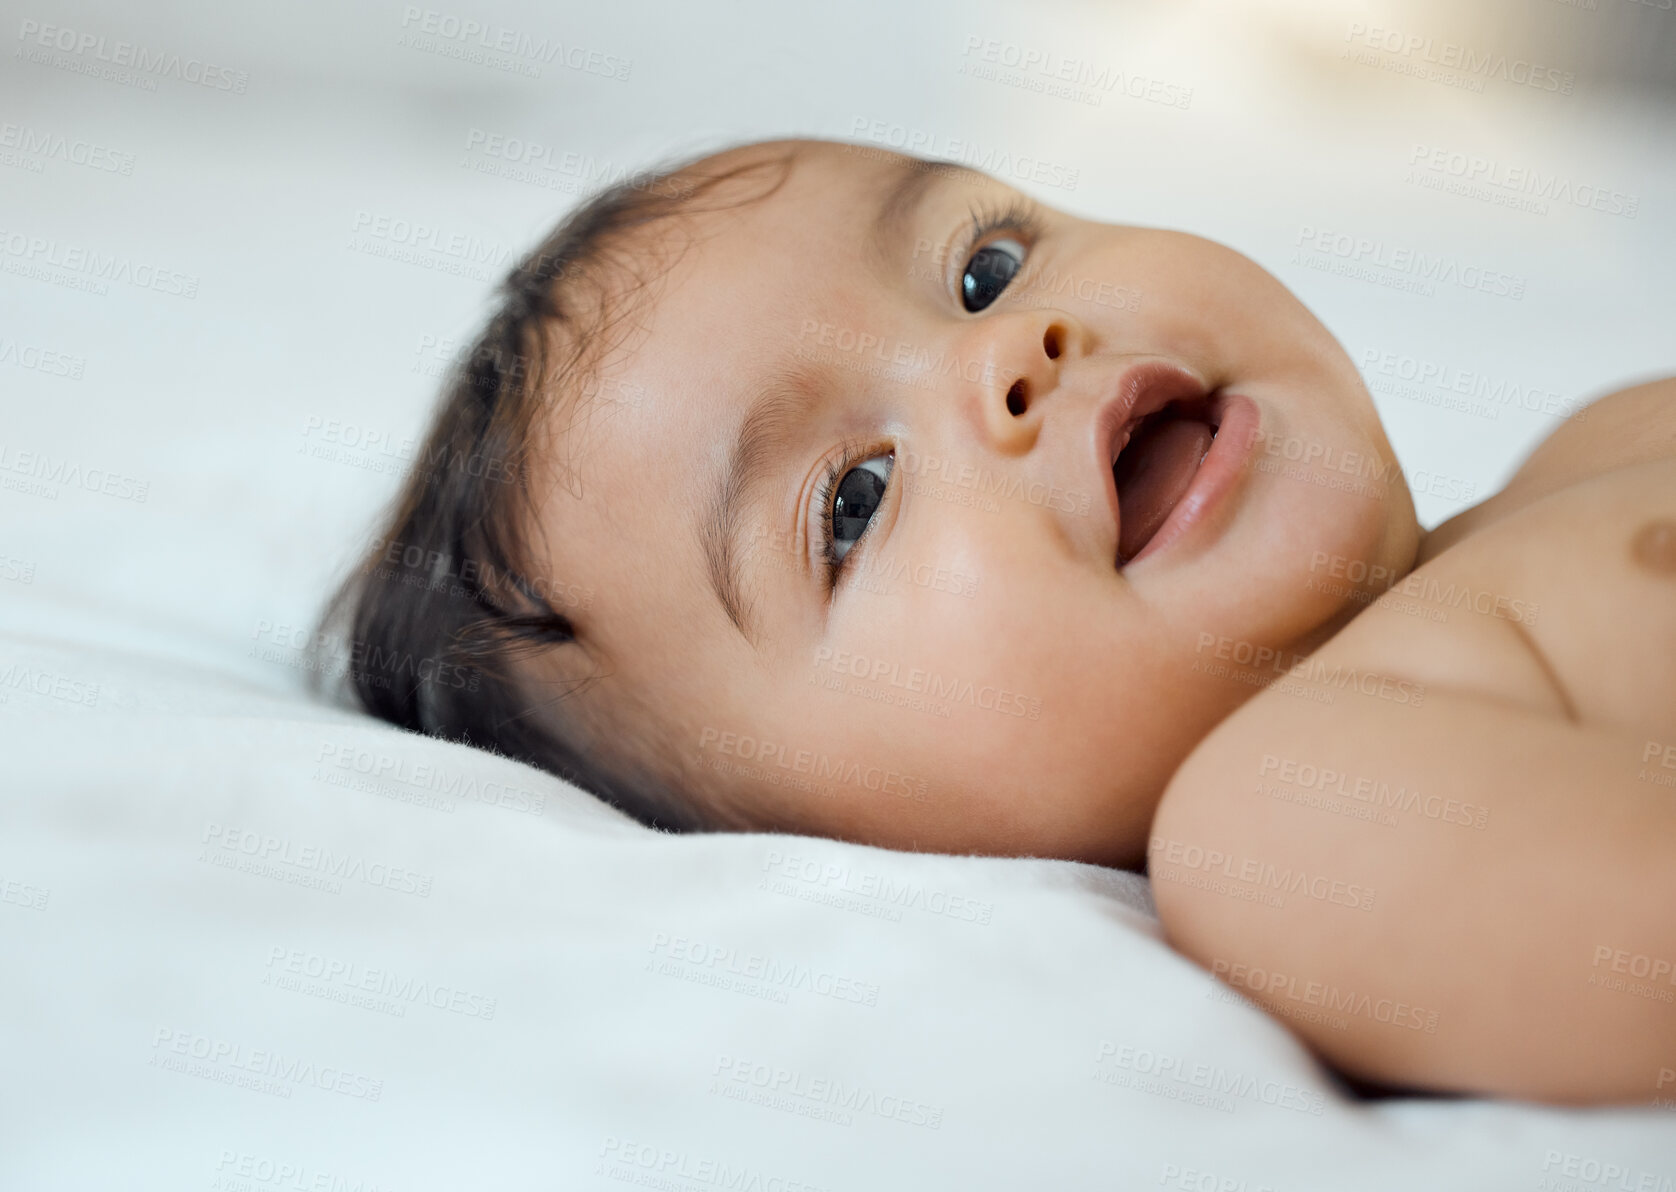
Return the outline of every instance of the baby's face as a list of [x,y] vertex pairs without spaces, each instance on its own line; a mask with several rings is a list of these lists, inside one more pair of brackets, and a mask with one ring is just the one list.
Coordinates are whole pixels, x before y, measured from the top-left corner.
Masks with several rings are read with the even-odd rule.
[[[1192,234],[1086,221],[1035,204],[994,178],[871,150],[809,142],[773,196],[695,222],[698,234],[636,313],[637,328],[554,440],[569,479],[543,498],[541,529],[556,576],[596,594],[578,622],[589,656],[544,660],[550,674],[598,673],[585,695],[618,722],[655,726],[692,788],[728,790],[758,826],[919,850],[1039,855],[1138,866],[1154,806],[1174,769],[1211,728],[1257,689],[1228,675],[1232,651],[1310,649],[1361,607],[1326,576],[1322,555],[1406,570],[1418,541],[1412,504],[1362,381],[1341,346],[1283,285],[1244,255]],[[1133,435],[1113,474],[1125,423],[1170,398],[1176,403]],[[1003,218],[973,241],[974,214]]]

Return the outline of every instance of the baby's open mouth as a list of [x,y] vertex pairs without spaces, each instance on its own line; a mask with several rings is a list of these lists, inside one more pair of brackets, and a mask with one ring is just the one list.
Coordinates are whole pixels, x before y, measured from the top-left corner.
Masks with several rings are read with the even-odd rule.
[[1119,448],[1112,470],[1119,500],[1119,533],[1117,565],[1121,567],[1135,557],[1155,535],[1188,490],[1217,433],[1220,418],[1214,394],[1204,398],[1174,401],[1132,423],[1119,438]]

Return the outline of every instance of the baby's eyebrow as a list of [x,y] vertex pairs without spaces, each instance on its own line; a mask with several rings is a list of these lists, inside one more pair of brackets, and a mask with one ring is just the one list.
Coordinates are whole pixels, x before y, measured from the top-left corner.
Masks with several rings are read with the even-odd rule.
[[710,584],[724,612],[753,649],[761,650],[752,630],[741,579],[737,546],[741,515],[767,480],[779,474],[787,451],[812,407],[819,403],[822,381],[817,369],[803,363],[776,370],[758,389],[745,414],[710,501],[702,507],[697,527]]

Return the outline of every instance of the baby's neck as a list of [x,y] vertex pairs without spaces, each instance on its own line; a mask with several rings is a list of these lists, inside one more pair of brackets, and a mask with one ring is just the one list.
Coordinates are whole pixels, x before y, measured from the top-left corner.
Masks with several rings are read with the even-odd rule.
[[[1416,546],[1414,557],[1405,564],[1389,568],[1385,585],[1387,589],[1400,583],[1417,568],[1452,543],[1455,537],[1451,522],[1447,522],[1429,531],[1415,524]],[[1379,594],[1375,590],[1367,599],[1349,603],[1335,615],[1295,641],[1291,648],[1297,657],[1308,656],[1334,637],[1366,609]],[[1461,517],[1462,524],[1471,519]]]

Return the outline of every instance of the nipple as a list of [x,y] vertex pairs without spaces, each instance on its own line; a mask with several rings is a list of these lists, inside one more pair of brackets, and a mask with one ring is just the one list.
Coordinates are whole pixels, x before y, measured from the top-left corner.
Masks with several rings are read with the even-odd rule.
[[1676,521],[1666,520],[1654,520],[1646,524],[1637,532],[1631,543],[1631,556],[1640,567],[1656,574],[1676,574]]

